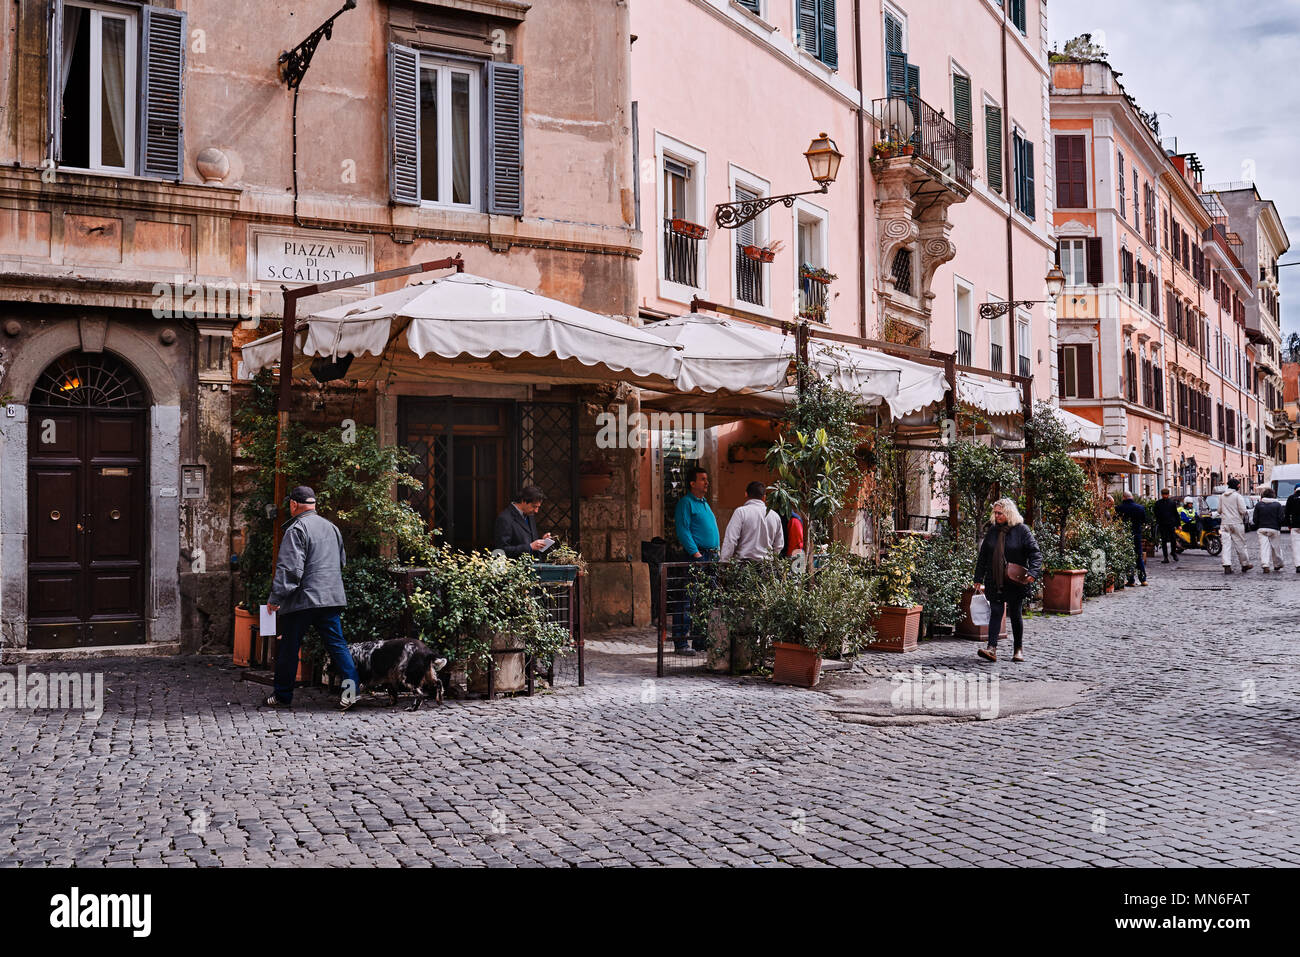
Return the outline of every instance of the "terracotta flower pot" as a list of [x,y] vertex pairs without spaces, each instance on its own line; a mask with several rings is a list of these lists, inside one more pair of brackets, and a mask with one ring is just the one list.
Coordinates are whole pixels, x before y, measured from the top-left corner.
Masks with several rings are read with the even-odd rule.
[[773,644],[774,650],[774,665],[772,679],[774,683],[812,688],[819,681],[822,660],[819,652],[804,646],[790,643],[777,642]]
[[579,474],[579,494],[581,498],[587,499],[603,493],[607,490],[612,481],[612,473],[599,473],[597,474]]
[[1043,581],[1043,609],[1045,613],[1077,615],[1082,613],[1084,580],[1087,573],[1085,569],[1072,569],[1045,573]]
[[[978,592],[973,588],[968,588],[963,593],[961,604],[961,616],[955,630],[955,634],[959,637],[987,642],[988,636],[988,625],[977,626],[971,621],[970,612],[970,604],[972,599]],[[999,638],[1006,638],[1008,633],[1008,616],[1004,614],[1001,625]]]
[[923,607],[918,605],[909,607],[891,606],[881,606],[874,624],[876,636],[870,647],[876,650],[880,650],[905,653],[916,650]]
[[249,665],[251,661],[253,648],[253,635],[258,619],[257,615],[242,608],[236,607],[235,612],[233,651],[233,661],[236,665],[245,667]]

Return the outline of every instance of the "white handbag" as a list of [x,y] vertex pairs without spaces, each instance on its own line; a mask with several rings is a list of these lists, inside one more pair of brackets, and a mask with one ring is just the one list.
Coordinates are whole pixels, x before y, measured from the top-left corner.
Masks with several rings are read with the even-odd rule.
[[983,593],[977,593],[970,598],[970,616],[972,624],[978,627],[984,627],[989,624],[991,613],[990,603]]

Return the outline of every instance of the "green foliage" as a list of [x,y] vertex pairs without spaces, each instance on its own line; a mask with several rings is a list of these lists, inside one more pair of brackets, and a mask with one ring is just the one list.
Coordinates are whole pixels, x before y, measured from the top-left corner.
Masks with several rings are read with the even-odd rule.
[[1076,440],[1056,415],[1051,404],[1040,400],[1035,405],[1033,415],[1025,424],[1026,435],[1032,439],[1034,455],[1068,451]]
[[912,587],[916,603],[923,606],[926,623],[955,624],[959,618],[962,592],[972,584],[978,545],[965,534],[955,534],[945,525],[930,538],[922,541],[916,553]]
[[1103,594],[1106,586],[1125,581],[1136,572],[1137,565],[1130,528],[1126,522],[1119,521],[1083,519],[1076,522],[1071,528],[1075,552],[1085,560],[1075,567],[1087,569],[1084,586],[1084,595],[1093,596]]
[[462,661],[472,667],[486,667],[489,662],[493,634],[502,633],[521,639],[529,657],[546,662],[568,650],[571,641],[568,630],[548,620],[539,590],[540,583],[532,561],[528,557],[512,560],[483,551],[464,553],[443,545],[430,549],[429,576],[417,586],[411,598],[412,620],[418,638],[451,659]]
[[813,553],[816,543],[829,537],[829,528],[843,502],[856,471],[856,450],[859,439],[862,410],[853,394],[833,387],[808,371],[805,392],[782,418],[778,437],[767,453],[767,464],[777,476],[777,481],[770,489],[768,505],[781,514],[799,513],[804,519],[807,552]]
[[762,661],[770,654],[772,642],[794,643],[815,649],[826,656],[861,652],[874,636],[872,625],[879,605],[869,567],[836,545],[817,560],[817,573],[811,582],[788,560],[779,558],[761,562],[730,563],[722,567],[716,582],[709,586],[708,606],[718,609],[733,639],[751,642],[754,661]]
[[392,563],[378,557],[361,557],[349,561],[343,570],[343,579],[348,605],[342,616],[344,634],[348,643],[406,637],[400,634],[401,619],[406,600],[391,573]]
[[898,607],[913,607],[916,603],[913,592],[913,582],[920,550],[922,546],[918,536],[904,535],[887,549],[880,564],[879,589],[880,600],[883,605]]
[[1026,481],[1033,491],[1048,525],[1061,550],[1067,548],[1066,530],[1071,518],[1085,509],[1088,503],[1088,479],[1082,468],[1063,449],[1035,455],[1026,466]]
[[[286,489],[305,484],[316,490],[319,509],[342,529],[350,558],[376,557],[391,550],[399,560],[423,565],[434,547],[426,525],[409,505],[394,498],[395,487],[419,488],[419,482],[403,471],[414,461],[409,451],[397,446],[380,446],[375,429],[361,426],[346,434],[343,429],[318,429],[291,421],[287,434],[282,464],[286,478]],[[252,609],[265,602],[271,575],[271,546],[275,506],[287,511],[287,501],[274,502],[275,473],[276,395],[273,377],[265,370],[253,378],[249,400],[239,405],[232,416],[242,457],[252,464],[253,488],[245,500],[243,511],[247,529],[246,548],[239,561],[246,606]]]
[[990,445],[977,441],[961,438],[945,444],[947,466],[941,484],[941,491],[946,496],[955,492],[958,498],[959,524],[963,536],[978,544],[989,517],[992,504],[998,496],[1015,497],[1020,483],[1020,472],[1017,463]]

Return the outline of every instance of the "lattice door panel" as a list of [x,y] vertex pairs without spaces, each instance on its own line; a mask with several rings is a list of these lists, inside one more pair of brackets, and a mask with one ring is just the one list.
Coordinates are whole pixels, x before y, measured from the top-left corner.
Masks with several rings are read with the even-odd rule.
[[538,533],[550,532],[565,542],[581,548],[577,490],[577,404],[569,403],[523,402],[516,407],[517,461],[518,486],[538,485],[546,496],[537,518]]

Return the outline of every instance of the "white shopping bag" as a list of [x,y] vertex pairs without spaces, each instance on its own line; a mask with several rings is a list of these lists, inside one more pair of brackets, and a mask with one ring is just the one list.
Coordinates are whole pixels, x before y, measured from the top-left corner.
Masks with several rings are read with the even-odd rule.
[[978,627],[984,627],[989,624],[991,613],[990,603],[983,593],[977,593],[970,599],[970,616],[972,624]]
[[269,611],[267,605],[259,605],[259,634],[265,636],[276,635],[276,613]]

